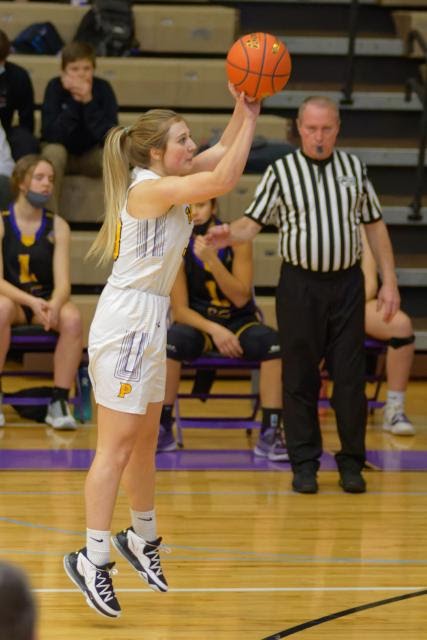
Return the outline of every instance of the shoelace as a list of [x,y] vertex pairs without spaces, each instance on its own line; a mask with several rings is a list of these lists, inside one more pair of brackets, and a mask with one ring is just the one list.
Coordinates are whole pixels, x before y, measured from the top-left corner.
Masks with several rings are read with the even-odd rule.
[[388,410],[391,416],[390,421],[392,425],[396,424],[398,422],[405,422],[409,423],[410,422],[407,417],[403,410],[402,405],[398,404],[391,404],[388,406]]
[[402,422],[409,423],[409,420],[405,414],[406,413],[400,412],[396,413],[394,413],[392,417],[392,421],[391,421],[393,425],[399,422]]
[[115,594],[112,582],[112,576],[117,574],[119,572],[114,567],[114,563],[113,563],[105,569],[97,568],[96,571],[95,585],[98,593],[103,599],[107,603],[111,600],[115,599]]
[[152,563],[151,569],[159,576],[162,572],[160,564],[160,552],[167,553],[171,553],[171,548],[163,543],[159,542],[159,544],[154,545],[150,543],[147,543],[146,547],[149,547],[149,549],[145,551],[145,555],[150,558],[150,562]]

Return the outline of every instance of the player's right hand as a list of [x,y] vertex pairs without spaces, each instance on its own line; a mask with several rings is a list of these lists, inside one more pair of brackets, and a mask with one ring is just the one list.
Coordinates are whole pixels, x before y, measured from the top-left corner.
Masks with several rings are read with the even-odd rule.
[[217,324],[211,334],[213,340],[219,352],[223,355],[229,357],[241,357],[243,353],[240,343],[236,335],[226,328],[219,324]]

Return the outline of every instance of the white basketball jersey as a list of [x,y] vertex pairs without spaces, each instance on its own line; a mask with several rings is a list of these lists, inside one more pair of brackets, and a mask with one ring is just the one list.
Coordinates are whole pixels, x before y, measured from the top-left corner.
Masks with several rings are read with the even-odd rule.
[[[191,219],[191,207],[187,205],[174,206],[165,214],[156,218],[139,219],[131,216],[126,209],[126,202],[120,215],[120,223],[116,242],[115,261],[108,282],[117,288],[132,288],[162,296],[169,296],[173,284],[192,231],[193,225]],[[130,186],[129,190],[143,180],[159,179],[160,177],[152,171],[140,168],[134,168],[132,175],[133,181]]]

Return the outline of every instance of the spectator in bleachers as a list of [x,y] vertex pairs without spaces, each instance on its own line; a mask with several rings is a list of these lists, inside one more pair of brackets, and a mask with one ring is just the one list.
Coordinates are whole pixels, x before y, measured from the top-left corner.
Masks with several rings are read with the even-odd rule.
[[[54,330],[60,333],[54,355],[54,383],[51,402],[48,406],[45,421],[56,429],[76,429],[76,423],[70,411],[68,400],[69,392],[74,382],[82,351],[82,322],[78,308],[70,301],[70,279],[69,258],[70,230],[67,222],[44,208],[52,192],[54,181],[54,170],[50,162],[36,155],[22,157],[17,163],[11,177],[13,200],[7,211],[3,211],[0,220],[0,336],[0,373],[3,368],[10,343],[11,325],[40,324],[47,330]],[[4,415],[0,408],[0,427],[5,425]]]
[[278,332],[263,324],[259,317],[253,295],[252,242],[246,242],[232,248],[228,247],[217,251],[206,245],[204,235],[209,227],[220,223],[215,198],[192,205],[192,216],[195,227],[171,294],[171,303],[174,322],[168,331],[167,340],[167,376],[165,398],[162,411],[159,438],[157,451],[171,451],[177,448],[172,429],[172,414],[180,380],[182,361],[197,358],[204,352],[214,350],[225,356],[261,361],[260,374],[260,395],[262,411],[262,426],[254,454],[275,461],[288,460],[284,439],[281,415],[281,365]]
[[62,50],[61,61],[62,70],[61,75],[50,80],[46,88],[42,109],[42,141],[48,143],[43,148],[43,155],[51,161],[55,169],[56,178],[54,192],[50,205],[53,211],[57,213],[64,174],[80,174],[92,177],[100,177],[102,173],[102,151],[106,134],[118,121],[118,107],[114,92],[109,82],[94,75],[96,60],[93,48],[87,43],[73,42],[66,45]]
[[[21,66],[7,60],[10,50],[10,41],[6,34],[0,30],[0,121],[6,133],[13,157],[15,161],[27,154],[38,153],[39,149],[39,142],[34,135],[34,92],[29,73]],[[17,113],[18,124],[13,126],[14,118]]]
[[365,328],[367,335],[379,340],[386,341],[388,345],[386,359],[387,396],[384,410],[383,429],[395,435],[415,435],[414,426],[405,414],[405,395],[409,380],[415,347],[415,338],[410,317],[400,309],[389,321],[384,320],[382,311],[378,308],[378,278],[375,259],[367,241],[365,232],[362,226],[363,253],[362,258],[362,268],[364,273],[366,302],[365,311]]
[[1,559],[0,564],[0,637],[3,640],[36,640],[36,625],[37,619],[36,604],[27,576],[21,568]]
[[11,198],[10,181],[10,176],[14,167],[14,162],[11,155],[11,150],[1,123],[0,125],[0,210],[6,208],[10,202]]

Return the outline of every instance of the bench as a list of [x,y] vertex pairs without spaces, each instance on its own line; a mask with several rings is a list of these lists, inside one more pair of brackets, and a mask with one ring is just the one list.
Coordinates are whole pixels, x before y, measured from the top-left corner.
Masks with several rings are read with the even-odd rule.
[[[199,53],[217,54],[226,52],[235,39],[239,21],[239,11],[231,7],[204,5],[190,6],[145,4],[132,6],[135,20],[135,36],[142,52]],[[18,33],[31,24],[42,20],[52,22],[65,43],[71,42],[77,30],[79,23],[90,7],[50,2],[22,2],[1,2],[0,27],[12,41]]]
[[[397,33],[405,43],[410,32],[415,30],[419,31],[426,41],[427,39],[427,11],[394,11],[392,14]],[[424,57],[423,53],[418,43],[415,43],[414,50],[411,57]]]

